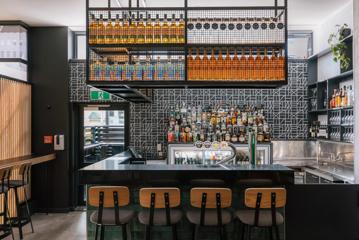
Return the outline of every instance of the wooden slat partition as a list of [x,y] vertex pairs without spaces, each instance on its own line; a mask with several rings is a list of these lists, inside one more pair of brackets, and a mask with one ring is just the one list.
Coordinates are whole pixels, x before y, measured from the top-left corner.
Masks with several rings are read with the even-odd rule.
[[[3,77],[0,77],[0,161],[6,159],[29,155],[31,154],[31,85],[29,84],[7,79]],[[16,215],[14,196],[13,192],[9,192],[9,203],[10,215]],[[12,175],[12,179],[17,179],[18,177],[17,171],[14,171]],[[1,195],[0,202],[0,212],[3,208],[3,200]],[[20,199],[23,199],[23,189],[19,189],[20,193]],[[27,193],[30,195],[29,187],[27,187]]]

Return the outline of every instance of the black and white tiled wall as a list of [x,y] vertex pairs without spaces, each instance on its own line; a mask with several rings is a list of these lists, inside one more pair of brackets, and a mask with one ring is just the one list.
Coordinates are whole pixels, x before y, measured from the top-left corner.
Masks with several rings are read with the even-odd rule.
[[[130,141],[132,146],[147,158],[156,158],[157,144],[161,143],[165,149],[167,125],[170,109],[180,103],[185,102],[186,104],[206,106],[209,105],[228,104],[233,105],[264,105],[266,117],[272,129],[272,135],[273,139],[287,140],[294,139],[305,139],[307,135],[308,118],[307,113],[307,62],[302,60],[290,60],[289,65],[289,76],[288,85],[274,89],[157,89],[153,90],[152,104],[131,104],[130,120]],[[85,61],[74,61],[70,63],[70,92],[72,102],[90,102],[89,97],[89,87],[85,85]],[[113,97],[113,101],[123,101],[119,98]]]

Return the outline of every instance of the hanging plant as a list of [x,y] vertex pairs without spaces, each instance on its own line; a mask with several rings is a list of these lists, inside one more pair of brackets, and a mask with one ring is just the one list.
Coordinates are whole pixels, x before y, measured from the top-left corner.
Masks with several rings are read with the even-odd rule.
[[343,24],[342,26],[336,24],[337,30],[335,33],[330,34],[328,41],[329,45],[330,43],[330,48],[333,55],[333,60],[336,62],[340,61],[340,65],[341,69],[346,70],[350,67],[351,59],[347,56],[346,51],[348,47],[347,46],[344,40],[345,38],[349,36],[351,31],[347,24]]

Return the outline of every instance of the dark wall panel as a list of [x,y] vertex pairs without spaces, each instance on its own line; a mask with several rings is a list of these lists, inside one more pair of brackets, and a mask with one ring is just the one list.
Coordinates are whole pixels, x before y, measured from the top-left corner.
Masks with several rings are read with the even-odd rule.
[[43,135],[65,134],[65,151],[56,151],[57,157],[55,161],[48,163],[48,166],[35,166],[33,170],[32,183],[34,207],[41,211],[46,208],[47,204],[51,211],[66,211],[69,207],[69,191],[70,187],[69,178],[69,120],[68,83],[68,27],[39,27],[35,28],[31,28],[29,42],[31,69],[31,80],[33,84],[33,99],[32,110],[33,116],[32,127],[33,131],[32,140],[32,151],[35,153],[45,154],[53,151],[53,145],[47,145],[43,143]]

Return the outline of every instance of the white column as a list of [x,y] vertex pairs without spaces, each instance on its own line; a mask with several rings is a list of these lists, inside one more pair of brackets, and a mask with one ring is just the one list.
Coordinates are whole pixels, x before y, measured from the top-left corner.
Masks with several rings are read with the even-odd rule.
[[359,83],[357,82],[359,79],[359,0],[353,0],[354,17],[353,42],[353,58],[354,80],[354,120],[355,118],[354,127],[354,153],[355,151],[354,158],[354,167],[355,183],[359,184]]

